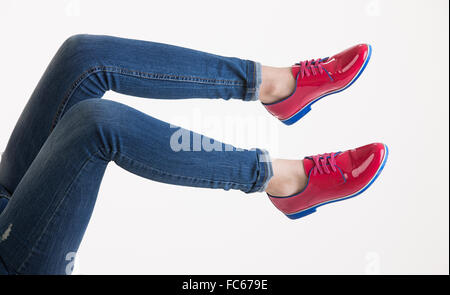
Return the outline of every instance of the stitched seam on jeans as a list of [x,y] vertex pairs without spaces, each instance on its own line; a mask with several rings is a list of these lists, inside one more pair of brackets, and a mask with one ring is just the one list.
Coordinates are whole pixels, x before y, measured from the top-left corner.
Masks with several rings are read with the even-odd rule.
[[264,166],[265,176],[263,181],[259,189],[260,189],[265,185],[269,175],[269,169],[268,165],[269,165],[266,159],[267,156],[268,158],[268,152],[264,151],[263,154],[264,152],[264,158],[265,156],[263,166]]
[[255,83],[256,85],[255,76],[256,68],[256,64],[257,63],[253,62],[253,82],[252,89],[255,89]]
[[80,75],[71,86],[66,94],[59,107],[52,122],[50,132],[54,129],[61,113],[62,113],[70,98],[74,92],[82,83],[86,79],[91,75],[96,73],[103,72],[119,73],[134,77],[154,80],[173,81],[216,85],[233,86],[242,87],[246,85],[236,80],[214,79],[210,79],[192,76],[185,76],[144,72],[125,69],[120,67],[110,66],[96,66],[87,70]]
[[259,150],[259,154],[257,151],[257,156],[258,174],[257,179],[254,186],[252,187],[251,192],[259,192],[265,182],[266,177],[267,177],[265,165],[264,166],[264,173],[265,173],[263,181],[261,182],[261,157],[264,152],[261,150]]
[[249,88],[249,92],[253,94],[256,92],[255,84],[256,84],[255,78],[256,66],[255,62],[252,61],[253,65],[253,77],[252,86],[250,90]]
[[[261,167],[261,165],[263,165],[264,172],[264,176],[263,180],[260,184],[257,190],[255,191],[259,191],[265,183],[267,178],[267,172],[268,174],[267,167],[267,166],[263,164],[260,163],[261,159],[260,157],[258,160],[259,164],[258,162],[259,167]],[[263,151],[262,153],[264,153]]]
[[84,162],[79,171],[67,188],[62,199],[61,200],[51,216],[48,221],[42,232],[36,240],[33,245],[26,259],[22,262],[18,268],[17,272],[20,273],[22,269],[30,259],[33,255],[36,250],[36,249],[42,238],[46,232],[48,227],[53,220],[54,217],[65,200],[77,178],[78,178],[85,167],[92,158],[101,152],[99,149],[97,152],[96,152],[92,155]]
[[[247,80],[247,85],[251,85],[251,87],[247,87],[247,90],[246,90],[248,94],[254,94],[256,92],[255,83],[255,74],[256,68],[254,68],[253,75],[253,79],[252,83],[248,83],[248,78]],[[248,67],[249,62],[247,62],[247,77],[248,77],[249,65]],[[255,65],[253,66],[256,67],[255,63],[253,61],[249,61],[251,62]]]
[[132,161],[140,164],[147,168],[147,169],[155,171],[159,173],[171,176],[194,180],[199,180],[212,183],[217,182],[221,184],[232,184],[249,187],[253,185],[252,183],[239,183],[231,181],[219,180],[213,180],[201,178],[186,176],[169,173],[159,169],[151,167],[139,161],[137,161],[131,158],[126,154],[122,152],[119,152],[120,155]]
[[[248,74],[249,68],[249,63],[250,62],[246,61],[246,82],[247,86],[250,84],[248,80],[249,76],[249,72]],[[248,97],[250,93],[251,88],[247,87],[246,90],[245,100],[249,100],[249,97]]]

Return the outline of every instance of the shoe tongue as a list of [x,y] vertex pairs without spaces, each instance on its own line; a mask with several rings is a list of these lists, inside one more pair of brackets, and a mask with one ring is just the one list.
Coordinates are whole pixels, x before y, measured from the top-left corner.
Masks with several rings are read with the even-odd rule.
[[350,171],[352,167],[352,162],[350,158],[349,159],[350,155],[347,151],[345,152],[341,152],[336,158],[336,163],[338,167],[345,171]]
[[[350,154],[346,153],[339,152],[335,154],[336,164],[339,167],[345,170],[349,170],[350,167],[351,169],[351,160],[350,162],[348,158]],[[309,175],[310,171],[315,165],[314,160],[313,162],[312,157],[304,157],[303,162],[304,168],[306,175]]]
[[[296,64],[291,67],[292,74],[294,78],[295,80],[297,76],[297,74],[298,74],[300,70],[300,65],[298,64]],[[316,64],[314,63],[321,61],[319,62],[324,62],[328,61],[329,57],[325,57],[327,58],[323,58],[314,62],[313,64]]]
[[303,164],[305,172],[305,173],[308,177],[311,170],[314,166],[314,163],[312,159],[308,157],[305,157],[303,160]]

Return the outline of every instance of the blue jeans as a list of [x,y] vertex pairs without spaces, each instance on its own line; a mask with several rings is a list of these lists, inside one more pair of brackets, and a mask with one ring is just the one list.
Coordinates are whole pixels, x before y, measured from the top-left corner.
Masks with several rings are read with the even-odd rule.
[[133,173],[152,180],[179,185],[210,188],[235,189],[248,193],[263,191],[272,175],[270,158],[266,151],[260,149],[242,150],[156,119],[126,105],[101,98],[106,91],[110,90],[139,97],[165,99],[206,98],[240,99],[246,101],[257,100],[261,81],[261,65],[257,62],[231,57],[225,57],[171,45],[106,36],[75,35],[65,41],[52,60],[24,109],[13,131],[2,157],[0,166],[0,274],[67,274],[68,255],[76,253],[90,219],[104,172],[110,161]]

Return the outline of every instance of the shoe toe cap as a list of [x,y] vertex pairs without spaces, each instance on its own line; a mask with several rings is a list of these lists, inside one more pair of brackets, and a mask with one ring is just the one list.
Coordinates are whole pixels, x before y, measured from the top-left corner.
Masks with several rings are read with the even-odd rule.
[[386,145],[382,143],[373,143],[368,145],[363,146],[350,151],[352,162],[351,176],[355,179],[360,178],[365,181],[372,178],[377,172],[380,168],[384,161],[387,151]]
[[369,53],[370,46],[367,44],[358,44],[342,52],[335,57],[338,62],[338,66],[340,74],[356,74],[362,66],[367,58]]

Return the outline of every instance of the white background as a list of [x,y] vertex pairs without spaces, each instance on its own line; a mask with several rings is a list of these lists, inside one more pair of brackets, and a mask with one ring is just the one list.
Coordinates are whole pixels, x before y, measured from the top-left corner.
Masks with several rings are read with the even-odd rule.
[[105,34],[175,44],[218,54],[256,60],[266,65],[288,66],[301,60],[329,56],[357,43],[369,42],[373,47],[372,59],[358,82],[344,92],[329,97],[314,105],[312,112],[293,127],[284,126],[268,114],[259,102],[243,103],[239,101],[205,100],[163,101],[129,97],[110,92],[104,97],[125,103],[158,118],[193,129],[218,139],[225,139],[222,132],[228,119],[244,120],[242,130],[257,130],[257,136],[245,138],[237,130],[226,142],[243,147],[262,147],[271,150],[274,156],[290,158],[347,149],[373,142],[384,142],[390,147],[390,158],[381,176],[368,191],[359,197],[323,207],[307,218],[292,221],[277,211],[263,193],[246,195],[238,191],[230,192],[172,186],[150,181],[132,174],[111,163],[106,172],[92,219],[80,248],[74,274],[449,274],[449,167],[449,88],[448,1],[315,0],[305,1],[98,1],[76,0],[34,1],[0,0],[0,151],[4,149],[18,117],[54,53],[66,38],[77,33]]

